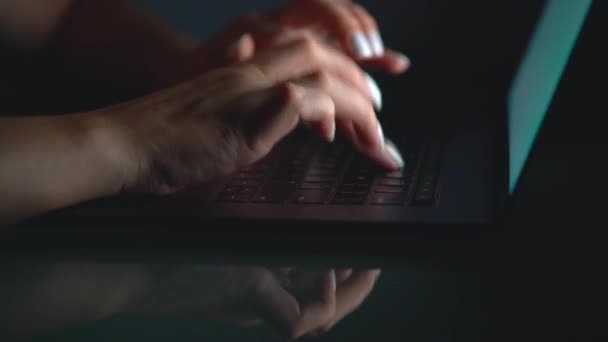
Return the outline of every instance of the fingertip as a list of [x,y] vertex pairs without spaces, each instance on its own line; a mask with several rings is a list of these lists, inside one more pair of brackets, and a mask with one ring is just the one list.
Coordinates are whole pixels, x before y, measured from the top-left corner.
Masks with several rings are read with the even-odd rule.
[[244,62],[250,59],[254,55],[255,47],[255,42],[252,35],[249,33],[245,33],[236,41],[232,43],[229,47],[227,52],[230,62],[234,64],[239,64]]
[[411,67],[411,61],[409,57],[401,53],[393,51],[391,51],[385,55],[390,59],[390,64],[391,72],[396,73],[403,73]]
[[387,139],[385,143],[385,149],[396,169],[399,169],[403,168],[405,164],[402,156],[397,147],[395,146],[393,142]]

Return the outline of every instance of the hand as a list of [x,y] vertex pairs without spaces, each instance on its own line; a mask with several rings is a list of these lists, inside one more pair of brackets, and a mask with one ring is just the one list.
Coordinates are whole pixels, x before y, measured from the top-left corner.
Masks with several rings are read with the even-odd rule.
[[410,65],[409,59],[404,55],[385,48],[375,19],[361,6],[345,0],[296,0],[278,10],[266,13],[248,13],[238,18],[209,40],[187,53],[180,65],[180,80],[214,68],[227,66],[245,62],[258,51],[280,43],[284,43],[301,33],[314,34],[318,40],[332,39],[335,43],[334,47],[366,66],[376,67],[382,70],[395,74],[403,73]]
[[359,306],[371,291],[380,271],[375,270],[355,271],[350,274],[341,273],[341,279],[337,280],[334,270],[274,269],[255,267],[142,266],[140,271],[142,281],[138,281],[139,286],[133,291],[126,311],[137,314],[170,316],[187,316],[198,318],[212,319],[246,325],[266,323],[274,327],[280,333],[292,339],[307,335],[314,335],[327,331]]
[[359,61],[378,66],[384,70],[393,73],[400,73],[406,70],[410,63],[408,58],[401,54],[385,48],[377,22],[365,8],[349,0],[294,0],[288,5],[271,14],[282,27],[293,27],[297,28],[308,27],[313,27],[321,34],[329,35],[337,40],[339,46],[349,55]]
[[357,149],[387,169],[397,169],[404,164],[394,145],[386,141],[371,105],[364,75],[353,62],[342,54],[311,39],[300,39],[285,45],[273,47],[256,56],[247,64],[216,70],[190,81],[134,101],[103,110],[96,116],[112,131],[111,135],[120,146],[117,150],[126,151],[122,159],[125,167],[125,178],[122,188],[127,191],[161,193],[172,193],[190,185],[206,182],[231,173],[264,157],[276,143],[294,129],[299,122],[310,122],[319,135],[332,141],[337,127]]

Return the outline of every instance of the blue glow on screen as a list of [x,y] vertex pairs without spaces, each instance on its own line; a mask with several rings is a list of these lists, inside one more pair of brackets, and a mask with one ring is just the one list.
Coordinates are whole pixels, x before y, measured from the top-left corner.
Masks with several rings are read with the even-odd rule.
[[591,5],[593,0],[548,0],[531,39],[528,48],[511,86],[508,98],[509,161],[509,193],[513,193],[521,172],[549,106]]

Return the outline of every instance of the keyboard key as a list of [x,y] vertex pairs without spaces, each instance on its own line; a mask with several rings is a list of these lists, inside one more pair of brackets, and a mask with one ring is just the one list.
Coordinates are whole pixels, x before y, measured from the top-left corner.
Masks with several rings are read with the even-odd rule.
[[264,176],[265,175],[261,173],[245,172],[241,172],[234,177],[233,180],[261,180]]
[[401,169],[399,170],[383,174],[381,176],[386,179],[402,179],[407,177],[407,174],[405,170],[403,169]]
[[319,204],[324,203],[327,198],[329,194],[329,190],[300,190],[296,192],[293,201],[294,203],[311,204]]
[[348,189],[364,189],[366,190],[370,188],[371,187],[371,183],[370,182],[366,182],[364,183],[343,183],[341,187],[341,188]]
[[276,175],[272,177],[271,178],[269,182],[270,183],[290,183],[295,184],[302,177],[298,175]]
[[437,142],[428,147],[424,160],[424,164],[422,166],[422,172],[418,178],[416,186],[416,191],[414,197],[414,205],[433,205],[437,185],[439,170],[441,159],[441,147]]
[[284,184],[278,185],[267,185],[262,188],[257,195],[254,196],[253,201],[260,203],[278,203],[286,201],[295,190],[295,186],[292,186]]
[[376,193],[371,196],[370,203],[376,205],[402,205],[405,201],[405,194],[395,193]]
[[334,182],[336,178],[335,177],[321,176],[305,176],[302,180],[303,182],[312,183],[324,183],[329,182],[333,183]]
[[406,193],[407,189],[406,187],[399,187],[383,186],[379,186],[375,188],[374,191],[378,193]]
[[302,183],[300,186],[301,189],[318,190],[330,190],[333,184],[331,183]]
[[248,194],[252,195],[256,193],[258,188],[256,187],[243,187],[239,192],[239,194]]
[[337,176],[337,174],[336,170],[331,170],[315,168],[311,168],[306,172],[307,176],[327,176],[325,177],[333,176]]
[[220,196],[219,202],[249,202],[252,196],[251,194],[227,194]]
[[346,182],[353,183],[366,183],[370,182],[373,177],[371,175],[357,175],[351,176],[349,175],[345,176],[344,180],[345,184]]
[[229,184],[229,186],[240,187],[253,187],[261,185],[259,180],[240,180],[236,179],[238,180],[232,180]]
[[344,190],[337,192],[337,195],[335,196],[344,197],[364,197],[366,196],[368,192],[366,191],[358,191],[354,190],[350,191],[342,191]]
[[401,179],[380,179],[378,183],[379,185],[394,186],[403,186],[407,184],[407,183],[405,180]]
[[234,186],[227,186],[222,189],[221,194],[226,195],[239,193],[242,187]]

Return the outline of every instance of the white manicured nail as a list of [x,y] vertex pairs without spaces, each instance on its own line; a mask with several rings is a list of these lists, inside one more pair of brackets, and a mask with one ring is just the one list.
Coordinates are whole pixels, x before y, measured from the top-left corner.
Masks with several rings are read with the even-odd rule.
[[378,121],[377,126],[377,132],[381,148],[384,149],[385,143],[384,138],[385,140],[383,130],[381,125]]
[[383,55],[384,53],[384,44],[380,34],[377,30],[372,32],[368,32],[367,36],[374,54],[379,57]]
[[386,143],[386,149],[389,154],[393,160],[398,166],[400,168],[404,167],[404,162],[402,157],[400,153],[394,144],[389,140],[387,140]]
[[371,47],[365,35],[361,32],[355,32],[352,37],[352,45],[358,58],[370,58],[374,55]]
[[332,123],[332,128],[330,136],[328,140],[330,141],[328,142],[333,142],[335,139],[336,129],[336,125],[334,120]]
[[377,83],[369,74],[365,73],[364,74],[364,75],[370,94],[372,98],[373,105],[376,110],[379,111],[382,109],[382,94],[379,87]]

